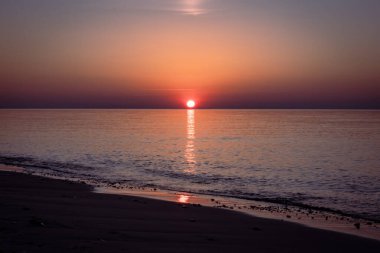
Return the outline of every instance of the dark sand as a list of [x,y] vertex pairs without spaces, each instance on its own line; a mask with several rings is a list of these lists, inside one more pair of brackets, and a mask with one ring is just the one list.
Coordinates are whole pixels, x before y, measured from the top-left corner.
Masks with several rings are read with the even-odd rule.
[[380,252],[380,242],[374,240],[310,228],[287,222],[257,218],[231,211],[206,207],[186,206],[174,203],[142,198],[92,193],[90,186],[11,172],[0,172],[0,252],[335,252]]

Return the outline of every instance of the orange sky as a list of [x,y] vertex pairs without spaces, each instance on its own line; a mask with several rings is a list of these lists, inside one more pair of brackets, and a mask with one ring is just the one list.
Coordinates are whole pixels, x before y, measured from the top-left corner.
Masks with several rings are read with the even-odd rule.
[[[36,0],[31,7],[29,2],[5,3],[2,15],[0,47],[3,56],[0,62],[0,84],[4,92],[1,96],[4,102],[1,106],[16,106],[23,97],[31,100],[30,105],[52,106],[48,97],[56,96],[62,107],[65,99],[80,100],[87,106],[107,106],[107,102],[112,101],[119,106],[141,106],[176,107],[180,100],[190,98],[216,102],[209,107],[223,107],[223,96],[234,105],[240,99],[249,107],[255,107],[256,96],[263,96],[261,104],[278,104],[281,108],[281,94],[288,97],[282,103],[290,106],[289,94],[295,99],[293,103],[308,106],[304,96],[317,100],[313,95],[318,93],[322,97],[317,105],[327,101],[338,106],[379,103],[380,66],[379,37],[376,26],[380,21],[373,8],[380,7],[376,1],[346,1],[343,6],[341,0],[297,3],[289,0],[281,3],[277,1],[173,0],[152,1],[148,0],[106,1],[81,2],[69,0],[65,2]],[[25,100],[18,104],[28,106]]]

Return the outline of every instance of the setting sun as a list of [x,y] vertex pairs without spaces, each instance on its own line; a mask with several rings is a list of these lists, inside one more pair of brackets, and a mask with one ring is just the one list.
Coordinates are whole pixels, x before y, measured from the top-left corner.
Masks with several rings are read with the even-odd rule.
[[187,105],[188,108],[194,108],[196,104],[194,100],[188,100],[186,105]]

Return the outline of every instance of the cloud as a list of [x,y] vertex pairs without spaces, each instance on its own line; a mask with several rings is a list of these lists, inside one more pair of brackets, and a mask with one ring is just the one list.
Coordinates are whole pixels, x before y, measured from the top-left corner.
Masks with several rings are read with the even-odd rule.
[[[112,11],[138,10],[147,11],[158,11],[171,12],[178,13],[182,15],[186,15],[197,16],[209,13],[210,9],[206,8],[206,2],[209,2],[213,0],[124,0],[123,2],[120,0],[111,1],[107,5],[108,10],[111,6]],[[118,3],[116,4],[117,8],[110,3]]]
[[181,0],[181,8],[178,9],[178,12],[179,11],[186,15],[191,15],[196,16],[200,15],[205,14],[208,12],[203,6],[205,1],[203,0]]
[[157,8],[158,10],[162,10],[174,12],[179,13],[183,15],[187,15],[196,16],[206,14],[210,12],[205,6],[206,1],[210,1],[208,0],[165,0],[159,1],[161,2],[149,0],[150,4],[151,2],[150,8]]

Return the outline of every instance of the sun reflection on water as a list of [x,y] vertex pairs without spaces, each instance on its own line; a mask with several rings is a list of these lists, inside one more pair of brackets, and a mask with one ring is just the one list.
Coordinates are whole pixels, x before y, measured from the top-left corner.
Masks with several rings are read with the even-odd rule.
[[196,160],[195,153],[195,142],[194,144],[195,136],[195,111],[193,110],[187,110],[187,139],[185,151],[185,156],[187,168],[186,167],[185,172],[190,173],[195,173]]
[[177,202],[182,203],[189,203],[190,196],[188,195],[184,195],[182,194],[178,196],[178,198]]

